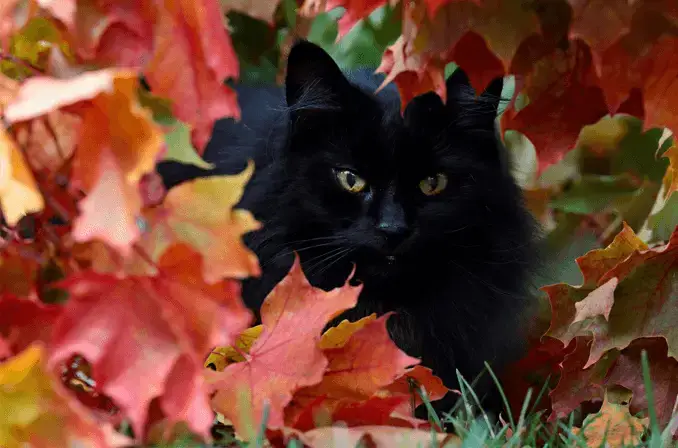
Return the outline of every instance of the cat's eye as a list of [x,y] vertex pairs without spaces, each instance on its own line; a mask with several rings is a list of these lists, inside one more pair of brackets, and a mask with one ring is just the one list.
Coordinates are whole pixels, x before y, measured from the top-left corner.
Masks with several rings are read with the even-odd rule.
[[353,172],[348,170],[340,170],[335,172],[336,177],[341,187],[347,191],[351,193],[358,193],[364,190],[366,186],[366,181]]
[[432,196],[440,193],[446,188],[448,180],[446,174],[439,173],[434,176],[430,176],[420,181],[419,186],[420,190],[427,196]]

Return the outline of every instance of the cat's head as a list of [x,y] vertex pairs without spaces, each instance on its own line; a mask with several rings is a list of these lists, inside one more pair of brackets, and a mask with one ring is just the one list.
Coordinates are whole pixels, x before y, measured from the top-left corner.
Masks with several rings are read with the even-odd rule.
[[497,79],[480,95],[476,95],[464,73],[457,69],[447,80],[447,104],[434,92],[413,99],[401,115],[399,97],[386,91],[374,96],[374,89],[361,88],[347,79],[329,55],[317,45],[302,41],[294,46],[289,55],[285,89],[290,121],[290,135],[285,157],[288,211],[294,240],[303,242],[296,249],[313,246],[316,260],[307,262],[308,269],[318,271],[349,262],[357,265],[358,277],[387,278],[415,265],[423,268],[448,258],[444,252],[459,247],[490,243],[474,239],[484,238],[489,219],[492,226],[501,226],[503,218],[509,227],[516,218],[516,189],[503,162],[503,149],[497,139],[495,120],[502,90],[502,79]]

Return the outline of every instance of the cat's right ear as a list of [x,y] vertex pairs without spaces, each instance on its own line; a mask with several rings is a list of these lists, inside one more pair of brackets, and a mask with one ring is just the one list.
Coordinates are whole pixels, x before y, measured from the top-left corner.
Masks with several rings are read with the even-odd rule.
[[288,57],[285,84],[286,98],[288,107],[293,111],[310,110],[333,110],[341,107],[340,102],[351,89],[350,84],[340,69],[328,53],[320,47],[310,42],[303,40],[298,40],[292,48]]

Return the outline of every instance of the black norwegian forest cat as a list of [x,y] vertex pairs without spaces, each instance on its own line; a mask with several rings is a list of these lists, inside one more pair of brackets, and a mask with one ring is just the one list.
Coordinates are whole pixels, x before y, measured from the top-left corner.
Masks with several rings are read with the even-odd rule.
[[[392,85],[374,96],[381,79],[365,71],[356,73],[350,83],[327,53],[316,45],[302,41],[294,46],[289,56],[285,89],[274,87],[237,87],[243,121],[223,120],[217,123],[204,158],[218,167],[211,173],[230,174],[243,171],[249,158],[255,160],[255,174],[239,206],[251,210],[265,228],[246,237],[246,242],[259,256],[263,277],[244,281],[243,295],[248,306],[257,311],[269,291],[290,270],[295,250],[311,283],[326,290],[342,285],[356,265],[355,281],[364,283],[358,306],[340,317],[353,320],[375,312],[397,311],[389,320],[389,329],[396,343],[410,355],[420,357],[450,388],[458,388],[456,368],[471,382],[482,372],[486,360],[498,368],[522,354],[525,317],[531,301],[527,286],[534,259],[534,223],[522,204],[521,192],[510,176],[503,148],[494,127],[503,81],[495,80],[482,95],[476,97],[463,71],[457,70],[447,79],[447,105],[433,92],[414,98],[401,115],[398,93]],[[211,172],[166,162],[158,168],[168,187]],[[450,394],[437,408],[448,411],[455,397]],[[484,378],[476,390],[479,395],[492,390]],[[498,412],[497,401],[489,399],[486,405]]]

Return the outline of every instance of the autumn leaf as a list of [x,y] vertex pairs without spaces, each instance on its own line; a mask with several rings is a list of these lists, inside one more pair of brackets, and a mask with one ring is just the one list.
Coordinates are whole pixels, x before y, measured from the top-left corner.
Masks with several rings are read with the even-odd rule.
[[56,364],[77,353],[85,357],[92,366],[93,377],[100,391],[113,399],[130,420],[136,435],[142,435],[150,401],[159,396],[161,408],[170,420],[187,422],[190,428],[198,434],[206,435],[214,417],[209,407],[206,385],[202,376],[204,356],[215,346],[230,344],[249,323],[251,314],[240,301],[238,284],[230,280],[208,285],[201,279],[201,257],[184,246],[175,246],[162,257],[159,264],[160,272],[157,277],[129,277],[122,279],[86,271],[67,278],[61,285],[71,295],[54,330],[50,362]]
[[205,367],[211,367],[217,371],[223,371],[226,366],[238,362],[242,362],[246,360],[245,355],[249,353],[251,347],[263,331],[263,325],[258,325],[245,330],[235,339],[235,346],[219,347],[213,349],[205,362]]
[[144,215],[148,229],[139,244],[155,261],[172,243],[181,242],[189,245],[204,256],[203,273],[204,279],[209,283],[217,282],[225,277],[243,278],[260,275],[260,268],[255,254],[245,246],[241,239],[244,234],[259,229],[260,225],[249,211],[232,208],[240,201],[246,184],[252,176],[255,167],[251,162],[244,171],[235,175],[214,176],[190,181],[173,188],[168,192],[162,205],[154,208],[148,209]]
[[663,337],[637,339],[630,346],[622,351],[606,376],[605,384],[609,386],[621,386],[633,392],[633,397],[630,402],[630,410],[635,415],[648,410],[648,403],[642,364],[641,352],[646,350],[650,369],[650,374],[654,395],[654,406],[659,424],[663,427],[668,424],[673,416],[675,404],[678,399],[678,361],[667,355],[667,344]]
[[19,353],[28,347],[34,342],[39,341],[45,343],[50,342],[52,327],[61,314],[61,307],[53,305],[47,305],[33,299],[21,298],[6,293],[0,296],[0,335],[13,353]]
[[407,355],[399,349],[391,339],[386,328],[386,321],[391,314],[387,314],[373,321],[369,322],[362,328],[356,331],[342,347],[325,349],[323,352],[328,361],[327,369],[319,383],[299,390],[295,393],[293,405],[286,411],[286,419],[293,422],[299,413],[308,405],[321,397],[325,398],[323,405],[331,412],[343,401],[357,401],[367,399],[381,389],[392,384],[396,379],[407,373],[408,368],[419,363],[418,359]]
[[145,67],[144,72],[154,94],[173,100],[173,111],[176,117],[192,126],[193,142],[201,155],[209,139],[216,120],[225,117],[241,118],[234,90],[223,82],[229,78],[236,79],[239,74],[239,63],[232,46],[230,38],[223,24],[222,14],[217,0],[161,0],[154,31],[155,43],[153,57]]
[[[608,113],[602,91],[596,82],[596,76],[590,49],[584,42],[576,40],[570,42],[566,51],[555,50],[536,60],[530,59],[536,50],[530,48],[531,44],[543,45],[541,40],[535,37],[524,46],[521,54],[516,56],[512,70],[528,76],[524,90],[530,100],[529,104],[516,113],[512,111],[502,117],[503,128],[519,131],[530,139],[536,148],[538,161],[537,173],[541,174],[549,165],[557,163],[575,146],[582,127],[596,123]],[[523,67],[526,62],[529,68]]]
[[590,335],[606,326],[614,303],[613,293],[618,284],[619,280],[612,278],[601,284],[601,279],[620,262],[628,257],[636,251],[647,249],[647,245],[637,237],[631,228],[624,223],[623,229],[619,232],[607,248],[594,250],[575,260],[584,277],[583,285],[576,287],[564,284],[553,285],[542,288],[548,295],[552,311],[551,323],[547,335],[559,339],[566,347],[574,337]]
[[165,138],[167,149],[166,155],[162,158],[165,160],[175,161],[180,163],[194,165],[203,169],[211,169],[215,166],[203,160],[196,152],[190,140],[190,129],[182,122],[175,120],[171,123],[167,125],[171,127],[171,131],[165,134]]
[[27,348],[15,357],[0,363],[0,401],[3,405],[3,411],[0,415],[0,445],[7,448],[18,448],[28,445],[37,448],[50,448],[56,446],[84,446],[96,448],[104,448],[129,445],[130,441],[125,437],[114,432],[112,427],[108,424],[94,420],[84,407],[71,398],[58,382],[48,372],[44,363],[45,351],[39,343]]
[[607,294],[614,294],[614,300],[609,317],[609,323],[605,332],[596,334],[587,366],[593,364],[607,351],[614,348],[622,349],[626,347],[636,338],[662,336],[667,340],[670,357],[678,358],[678,329],[674,324],[678,315],[678,284],[675,280],[678,275],[678,225],[668,243],[664,246],[643,251],[636,251],[608,272],[599,282],[606,282],[614,278],[620,279],[614,291]]
[[586,366],[590,350],[591,337],[576,337],[572,343],[574,347],[570,353],[565,356],[561,366],[561,375],[557,384],[550,393],[552,404],[552,419],[565,417],[585,401],[599,401],[603,399],[604,393],[604,381],[605,377],[616,358],[616,353],[609,354],[597,363],[589,367]]
[[375,313],[353,322],[348,320],[343,320],[337,325],[326,330],[323,334],[320,340],[319,347],[324,350],[343,347],[349,340],[354,333],[364,327],[369,323],[375,321],[377,317]]
[[26,163],[24,157],[15,143],[3,128],[0,128],[0,163],[4,168],[0,175],[0,204],[4,218],[10,226],[14,226],[26,214],[38,212],[44,208],[44,200],[38,188],[33,175]]
[[[261,308],[263,330],[245,357],[245,361],[226,366],[223,372],[214,372],[213,381],[216,392],[212,401],[213,407],[232,422],[237,432],[243,437],[247,437],[245,418],[259,425],[265,403],[269,405],[268,427],[273,429],[283,427],[283,409],[290,401],[294,392],[300,388],[320,382],[329,362],[318,346],[322,330],[333,317],[356,304],[361,288],[347,285],[328,292],[312,287],[304,276],[297,258],[289,273],[269,294]],[[241,389],[246,392],[246,397],[251,405],[251,416],[245,416],[243,409],[236,406]]]
[[[393,415],[399,409],[405,407],[410,398],[406,395],[398,395],[391,397],[379,397],[375,396],[363,401],[340,403],[330,414],[323,404],[324,398],[320,398],[303,410],[294,423],[293,428],[302,431],[308,431],[318,427],[329,426],[335,424],[344,425],[349,427],[374,425],[413,427],[412,422],[403,419],[399,419]],[[427,424],[426,420],[420,423]]]
[[407,446],[421,446],[453,448],[461,446],[461,439],[454,435],[437,433],[429,431],[383,426],[365,426],[350,428],[336,426],[315,429],[302,433],[290,430],[285,431],[288,438],[296,438],[308,446],[319,447],[337,447],[358,446],[362,442],[370,446],[382,447]]
[[445,386],[440,378],[434,375],[432,370],[421,365],[417,365],[410,369],[404,374],[389,385],[377,392],[377,396],[397,396],[399,395],[408,396],[409,399],[405,406],[399,409],[400,413],[404,415],[414,415],[415,408],[424,403],[419,393],[416,389],[421,388],[430,402],[439,400],[446,396],[450,390]]
[[[31,78],[23,84],[17,96],[5,111],[5,117],[11,122],[23,121],[39,117],[55,109],[81,103],[82,131],[74,163],[73,184],[89,193],[88,197],[81,202],[81,213],[74,225],[74,239],[82,241],[99,238],[124,253],[139,236],[136,220],[141,208],[141,202],[138,191],[138,183],[144,174],[153,170],[157,158],[162,148],[162,136],[159,129],[152,121],[149,113],[140,107],[136,99],[137,75],[127,71],[101,70],[83,74],[73,79],[59,80],[43,77]],[[117,120],[109,120],[108,115],[115,116]]]
[[592,447],[598,447],[603,445],[616,446],[637,445],[640,441],[642,435],[648,424],[648,418],[639,419],[633,416],[629,413],[628,402],[616,403],[609,400],[609,390],[604,398],[602,407],[598,413],[587,416],[582,425],[582,429],[578,428],[573,428],[573,434],[581,434],[586,441],[587,446]]
[[345,12],[338,22],[338,35],[337,39],[341,39],[355,26],[358,21],[372,13],[376,9],[386,4],[387,0],[306,0],[301,9],[303,15],[308,16],[316,15],[321,12],[326,12],[341,7],[345,8]]

